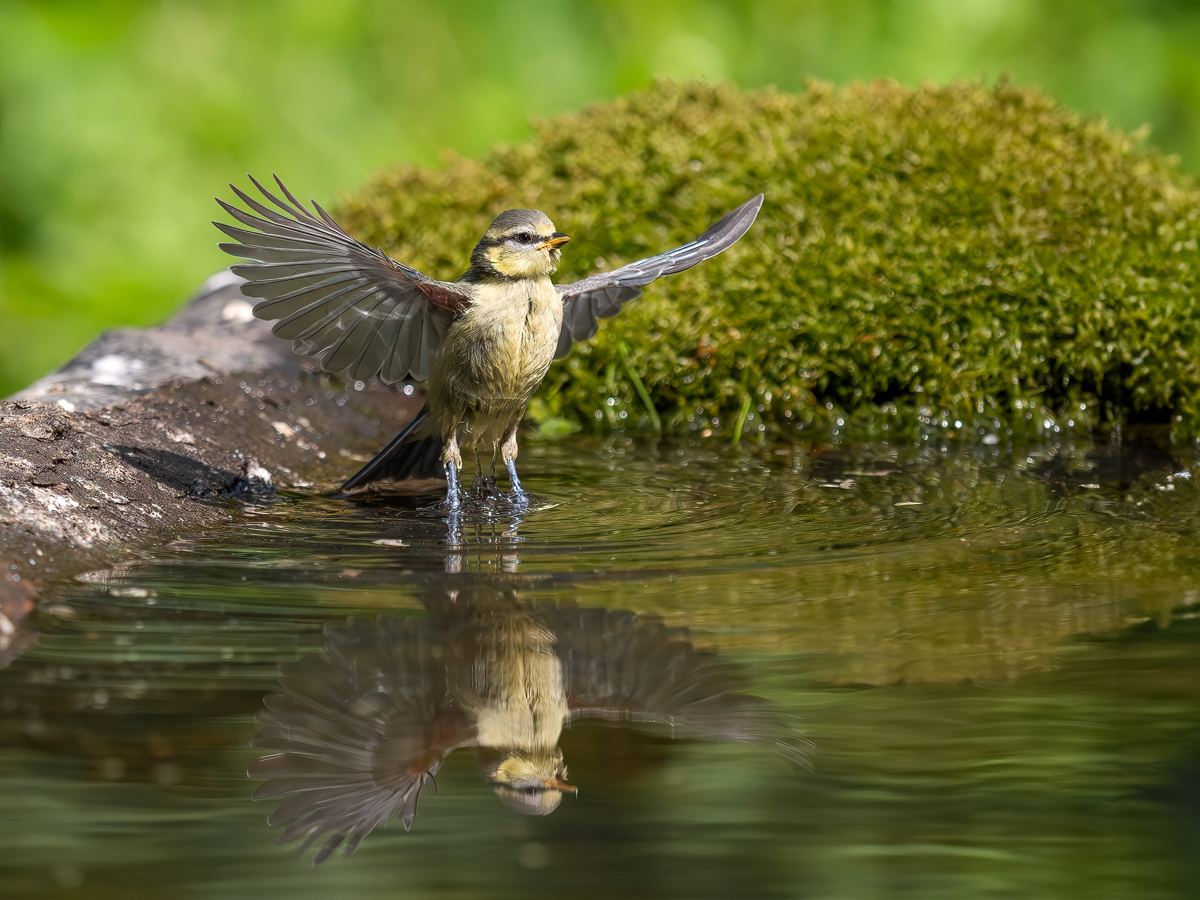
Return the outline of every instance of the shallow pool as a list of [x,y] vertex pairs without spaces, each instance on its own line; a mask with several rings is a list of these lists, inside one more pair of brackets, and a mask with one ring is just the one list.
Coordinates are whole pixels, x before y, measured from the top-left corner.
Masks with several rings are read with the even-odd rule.
[[[753,449],[728,450],[573,439],[525,448],[521,471],[539,506],[528,512],[471,510],[452,520],[411,499],[349,503],[285,493],[234,508],[237,521],[52,590],[37,615],[38,642],[0,675],[0,895],[7,897],[474,897],[1123,898],[1194,897],[1200,890],[1200,556],[1195,455],[1130,446]],[[352,756],[370,736],[375,756],[403,775],[417,757],[413,734],[482,734],[487,681],[515,708],[513,684],[537,684],[560,660],[571,727],[539,733],[570,789],[527,816],[497,782],[497,754],[442,740],[434,785],[425,784],[407,833],[398,817],[366,836],[355,853],[312,865],[326,832],[303,854],[275,842],[287,826],[266,823],[279,799],[252,800],[263,779],[245,773],[262,756],[282,752],[338,816],[373,787],[332,771],[330,740]],[[408,697],[413,710],[389,731],[380,717],[361,684]],[[283,706],[313,702],[330,707],[301,721]],[[306,756],[297,735],[320,733],[323,745]]]

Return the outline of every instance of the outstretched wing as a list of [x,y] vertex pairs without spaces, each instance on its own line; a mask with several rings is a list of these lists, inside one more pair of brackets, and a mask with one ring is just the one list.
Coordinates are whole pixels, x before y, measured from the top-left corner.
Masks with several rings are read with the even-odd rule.
[[562,358],[569,354],[573,342],[591,338],[598,331],[598,320],[616,315],[626,302],[640,295],[641,287],[661,277],[686,270],[720,253],[731,246],[749,230],[762,206],[764,196],[759,194],[727,215],[697,238],[687,244],[662,254],[635,262],[610,272],[600,273],[570,284],[555,285],[564,304],[563,323],[555,358]]
[[345,627],[327,629],[325,652],[284,668],[280,692],[268,696],[256,718],[257,736],[252,745],[278,752],[253,763],[247,774],[266,780],[254,793],[254,799],[284,796],[268,823],[285,826],[279,843],[302,840],[301,851],[322,840],[314,861],[319,864],[344,843],[347,856],[377,826],[398,812],[406,831],[412,824],[421,787],[436,789],[433,778],[448,752],[473,740],[473,731],[462,723],[447,698],[441,650],[426,621],[382,616],[377,620],[351,619]]
[[272,333],[293,342],[293,349],[302,355],[319,357],[323,369],[359,381],[380,375],[386,383],[426,378],[448,325],[471,303],[468,287],[435,280],[350,237],[314,200],[315,216],[275,178],[287,202],[278,198],[251,176],[251,180],[265,198],[283,212],[274,211],[231,184],[232,190],[257,216],[216,198],[224,210],[253,231],[218,222],[213,225],[238,242],[218,245],[229,254],[257,262],[232,266],[233,272],[247,279],[242,293],[261,300],[254,307],[255,317],[277,321]]
[[745,676],[712,653],[695,649],[685,631],[626,611],[540,607],[535,613],[556,636],[555,650],[561,661],[572,718],[591,717],[626,722],[679,727],[684,735],[706,739],[772,743],[786,757],[795,755],[774,711],[765,700],[745,693]]

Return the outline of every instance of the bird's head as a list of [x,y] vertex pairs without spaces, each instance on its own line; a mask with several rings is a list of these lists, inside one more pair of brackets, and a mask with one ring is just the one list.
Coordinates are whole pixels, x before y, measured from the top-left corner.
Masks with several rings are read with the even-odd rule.
[[560,805],[563,792],[576,792],[578,788],[566,782],[567,770],[561,750],[556,747],[551,751],[518,749],[507,752],[495,763],[486,767],[485,774],[493,784],[496,795],[507,806],[525,815],[548,815]]
[[540,211],[528,209],[507,210],[495,219],[472,253],[471,262],[474,267],[487,273],[515,279],[549,275],[556,271],[561,255],[560,247],[570,240],[569,236],[556,231],[550,219]]

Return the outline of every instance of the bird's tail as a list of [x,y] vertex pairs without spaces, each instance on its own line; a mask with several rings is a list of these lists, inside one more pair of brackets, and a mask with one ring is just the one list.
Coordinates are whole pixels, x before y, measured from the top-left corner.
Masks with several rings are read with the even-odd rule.
[[356,490],[376,481],[386,479],[399,481],[408,479],[445,478],[445,471],[441,460],[442,442],[438,436],[426,436],[424,427],[430,422],[427,404],[417,414],[383,450],[341,486],[338,493],[343,494]]

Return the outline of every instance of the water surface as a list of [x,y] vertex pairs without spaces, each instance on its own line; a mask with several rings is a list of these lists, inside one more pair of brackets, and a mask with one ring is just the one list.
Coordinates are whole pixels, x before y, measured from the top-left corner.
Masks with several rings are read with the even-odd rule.
[[[37,616],[38,643],[0,675],[1,895],[15,897],[796,897],[800,898],[1193,897],[1200,886],[1200,622],[1196,622],[1197,494],[1193,455],[1132,447],[1018,448],[991,447],[719,449],[571,440],[526,448],[521,470],[542,506],[524,515],[471,513],[454,522],[405,502],[346,503],[286,494],[238,507],[234,525],[194,536],[53,591]],[[276,801],[252,801],[255,717],[277,685],[281,666],[323,651],[323,629],[380,616],[437,626],[437,597],[474,595],[498,591],[513,610],[608,610],[691,630],[686,640],[772,713],[769,730],[707,729],[581,719],[561,734],[561,751],[578,791],[547,816],[521,816],[499,801],[469,748],[449,753],[407,834],[398,821],[374,831],[349,859],[337,853],[319,867],[274,842],[282,830],[265,822]]]

